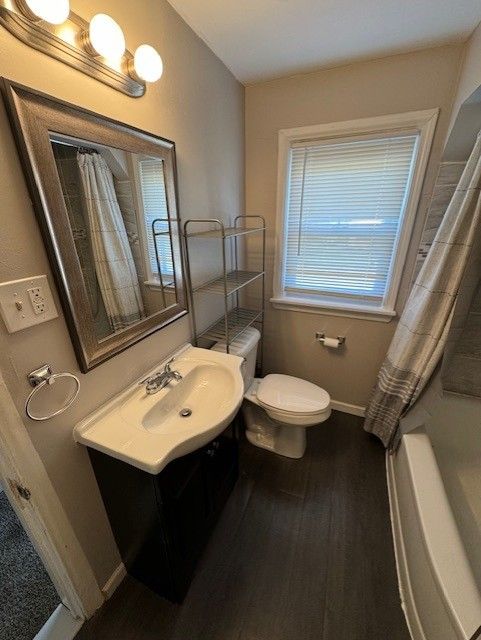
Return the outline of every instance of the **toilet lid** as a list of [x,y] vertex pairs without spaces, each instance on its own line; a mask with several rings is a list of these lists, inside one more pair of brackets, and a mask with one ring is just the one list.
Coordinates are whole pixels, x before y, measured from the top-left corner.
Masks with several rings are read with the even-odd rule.
[[325,390],[307,381],[291,376],[279,374],[269,374],[260,383],[257,392],[257,397],[260,403],[273,408],[283,411],[300,414],[315,414],[324,411],[330,405],[330,396]]

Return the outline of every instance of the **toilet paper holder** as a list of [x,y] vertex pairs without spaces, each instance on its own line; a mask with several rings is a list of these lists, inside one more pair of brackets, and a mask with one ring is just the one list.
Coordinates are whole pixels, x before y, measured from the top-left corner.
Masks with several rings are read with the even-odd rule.
[[[322,344],[324,345],[325,341],[327,337],[325,332],[316,332],[316,340]],[[340,346],[344,345],[346,341],[346,337],[344,336],[337,336],[337,340],[338,340]]]

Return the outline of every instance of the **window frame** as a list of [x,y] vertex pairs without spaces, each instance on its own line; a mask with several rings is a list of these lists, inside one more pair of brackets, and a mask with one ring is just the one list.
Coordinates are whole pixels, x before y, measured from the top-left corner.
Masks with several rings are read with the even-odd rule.
[[[129,156],[129,163],[132,177],[135,188],[135,205],[137,224],[139,232],[141,251],[144,267],[144,276],[145,278],[144,285],[153,290],[160,290],[161,286],[159,279],[156,274],[152,272],[148,245],[147,228],[145,223],[144,204],[140,170],[140,163],[146,159],[150,159],[149,156],[139,154],[134,157]],[[166,272],[162,274],[168,282],[163,285],[164,289],[175,289],[174,285],[170,281],[173,281],[174,274],[170,272]]]
[[[418,208],[439,113],[439,109],[427,110],[289,129],[280,130],[278,136],[278,166],[276,240],[272,304],[275,308],[293,310],[330,315],[341,315],[388,322],[396,315],[395,307]],[[415,160],[413,165],[410,189],[401,224],[393,252],[394,258],[390,271],[386,292],[381,306],[364,304],[337,296],[335,301],[330,297],[299,295],[284,291],[284,283],[287,233],[286,232],[289,197],[289,185],[291,150],[293,144],[301,142],[314,143],[326,143],[395,135],[405,135],[414,134],[419,136]]]

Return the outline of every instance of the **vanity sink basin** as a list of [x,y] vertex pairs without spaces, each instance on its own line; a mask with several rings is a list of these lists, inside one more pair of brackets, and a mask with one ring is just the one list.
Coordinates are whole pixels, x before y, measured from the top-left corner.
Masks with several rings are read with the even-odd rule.
[[[202,447],[222,432],[231,422],[242,402],[244,386],[241,370],[242,359],[236,356],[194,347],[187,345],[176,353],[172,368],[181,374],[182,380],[172,380],[164,389],[148,395],[144,384],[135,383],[74,427],[74,437],[77,442],[105,453],[150,473],[157,474],[172,460]],[[143,379],[164,368],[162,363],[152,371],[144,375]]]
[[[235,390],[235,380],[228,370],[213,363],[198,365],[188,372],[181,381],[171,383],[167,389],[159,392],[160,396],[154,399],[154,404],[144,413],[144,406],[141,412],[142,416],[141,423],[144,428],[153,432],[164,434],[197,431],[202,430],[206,424],[217,424],[223,422],[225,414],[230,414],[232,402]],[[126,419],[131,419],[137,412],[139,405],[135,400],[121,408],[121,415]]]

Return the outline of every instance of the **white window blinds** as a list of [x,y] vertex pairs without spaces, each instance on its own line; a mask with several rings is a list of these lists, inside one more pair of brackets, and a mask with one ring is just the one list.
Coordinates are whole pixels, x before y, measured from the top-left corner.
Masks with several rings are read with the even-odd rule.
[[[147,246],[151,273],[158,276],[158,268],[156,258],[154,240],[152,232],[152,222],[158,218],[167,219],[168,215],[163,166],[163,160],[152,158],[139,160],[139,170],[147,238]],[[157,235],[157,245],[162,273],[164,275],[173,275],[173,269],[171,247],[169,235]],[[155,231],[168,231],[168,222],[156,223]]]
[[381,306],[387,291],[397,238],[406,206],[417,149],[418,135],[400,135],[343,142],[318,142],[292,143],[290,158],[284,262],[284,290],[295,294],[339,298]]

